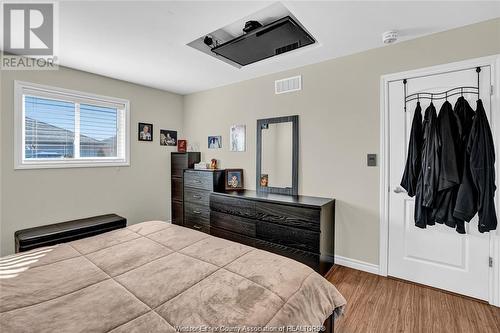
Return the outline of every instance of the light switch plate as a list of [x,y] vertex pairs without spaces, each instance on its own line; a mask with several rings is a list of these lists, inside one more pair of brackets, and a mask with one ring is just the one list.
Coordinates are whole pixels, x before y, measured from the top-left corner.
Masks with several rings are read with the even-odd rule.
[[372,167],[377,166],[377,155],[375,154],[367,154],[367,166]]

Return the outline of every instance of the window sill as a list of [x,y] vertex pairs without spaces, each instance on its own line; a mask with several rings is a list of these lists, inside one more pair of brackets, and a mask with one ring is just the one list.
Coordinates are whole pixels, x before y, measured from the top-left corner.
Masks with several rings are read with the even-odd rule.
[[130,167],[130,161],[115,160],[110,161],[61,161],[33,162],[25,162],[16,164],[14,167],[15,170],[36,169],[50,169],[73,168],[83,168],[106,167]]

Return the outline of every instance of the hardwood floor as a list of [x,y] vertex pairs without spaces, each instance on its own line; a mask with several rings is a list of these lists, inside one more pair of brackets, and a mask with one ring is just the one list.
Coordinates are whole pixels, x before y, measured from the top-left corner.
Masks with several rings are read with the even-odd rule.
[[336,266],[327,276],[328,280],[332,282],[347,300],[346,312],[335,324],[335,333],[372,332],[410,332],[414,333],[425,332],[433,333],[444,332],[456,333],[461,332],[471,333],[476,332],[486,333],[491,332],[500,333],[500,308],[494,307],[482,302],[420,285],[380,276],[340,266]]

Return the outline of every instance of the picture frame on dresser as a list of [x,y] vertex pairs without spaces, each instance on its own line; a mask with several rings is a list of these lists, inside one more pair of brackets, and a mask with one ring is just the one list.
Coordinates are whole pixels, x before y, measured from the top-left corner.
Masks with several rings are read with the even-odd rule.
[[228,191],[239,191],[244,190],[244,184],[243,169],[226,169],[225,172],[225,190]]

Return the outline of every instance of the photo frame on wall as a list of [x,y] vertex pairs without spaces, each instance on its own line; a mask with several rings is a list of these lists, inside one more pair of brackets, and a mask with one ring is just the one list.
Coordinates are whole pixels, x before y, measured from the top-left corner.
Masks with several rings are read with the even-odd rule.
[[139,122],[138,125],[138,140],[141,141],[145,141],[152,142],[153,140],[153,124]]
[[228,191],[237,191],[244,190],[244,188],[243,169],[226,169],[225,172],[225,189]]
[[208,148],[211,149],[217,149],[222,148],[222,137],[220,136],[208,136]]
[[177,146],[177,131],[171,130],[165,130],[161,129],[160,132],[160,145],[165,146]]
[[230,151],[235,152],[244,152],[246,147],[245,146],[246,125],[232,125],[230,128]]

